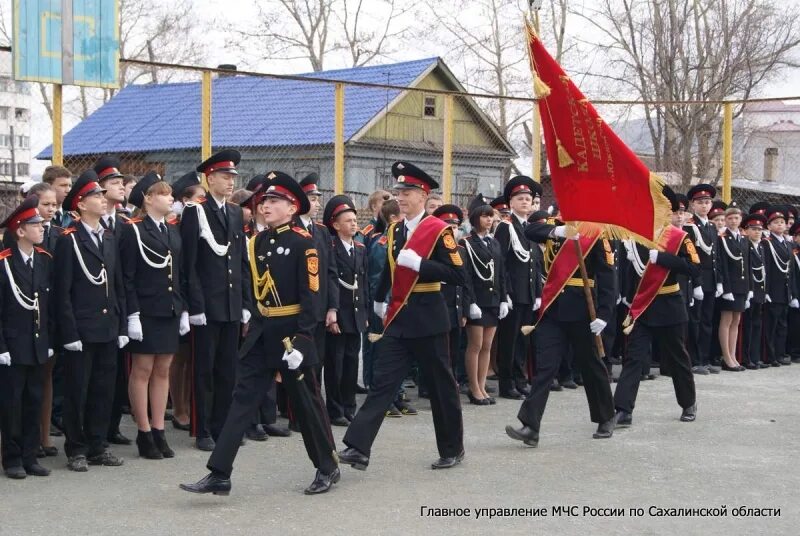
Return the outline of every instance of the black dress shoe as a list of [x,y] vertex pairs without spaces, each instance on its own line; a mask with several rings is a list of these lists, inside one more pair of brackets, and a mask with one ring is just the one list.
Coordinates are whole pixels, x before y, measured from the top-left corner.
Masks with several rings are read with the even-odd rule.
[[27,476],[27,474],[23,467],[19,466],[11,467],[5,469],[5,474],[8,478],[13,479],[25,479]]
[[211,493],[215,495],[229,496],[231,488],[231,480],[220,474],[216,474],[213,472],[194,484],[179,484],[180,489],[192,493],[202,494]]
[[526,384],[518,384],[515,386],[517,391],[525,397],[529,396],[530,392],[530,387]]
[[245,433],[245,437],[250,440],[262,442],[267,441],[269,436],[263,428],[261,424],[256,424],[247,429]]
[[611,417],[613,418],[605,422],[599,424],[597,429],[593,436],[594,439],[601,439],[610,438],[613,434],[616,422],[615,418]]
[[502,398],[516,400],[522,400],[524,397],[517,389],[513,387],[507,390],[501,390],[499,396]]
[[758,364],[758,368],[761,369],[770,368],[770,365],[767,363],[763,362],[759,362]]
[[357,384],[355,389],[355,393],[358,394],[366,394],[368,393],[368,389],[358,384]]
[[264,430],[269,436],[276,437],[287,437],[291,436],[291,431],[287,428],[281,427],[274,424],[265,424],[267,425],[262,425]]
[[431,469],[435,470],[440,469],[448,469],[454,467],[460,463],[463,459],[465,455],[463,449],[457,456],[451,457],[441,457],[437,460],[431,464]]
[[172,425],[175,429],[183,431],[190,431],[191,427],[190,423],[183,424],[178,421],[177,419],[173,419],[172,421]]
[[338,453],[339,461],[341,463],[349,465],[355,469],[365,471],[369,464],[369,457],[363,454],[356,449],[351,447],[348,447]]
[[680,417],[680,421],[685,422],[691,422],[695,421],[696,417],[696,412],[697,408],[695,403],[693,405],[687,408],[683,409],[682,413]]
[[117,431],[109,435],[107,439],[109,443],[119,445],[128,445],[133,444],[131,440],[118,431]]
[[50,476],[51,470],[44,467],[37,463],[32,464],[24,467],[24,470],[27,475],[42,477]]
[[137,435],[136,442],[138,450],[139,456],[146,459],[158,460],[163,459],[163,455],[156,445],[152,431],[145,432],[140,430]]
[[632,424],[632,414],[628,412],[622,410],[618,410],[616,414],[616,426],[622,428],[630,427]]
[[564,382],[560,382],[561,387],[569,389],[577,389],[578,387],[577,383],[572,380],[568,380]]
[[349,422],[344,416],[340,416],[330,420],[330,424],[333,426],[345,427],[349,426]]
[[770,361],[770,366],[773,367],[780,367],[781,365],[782,364],[778,361],[772,361],[771,363]]
[[[40,453],[42,453],[47,457],[54,457],[58,455],[58,448],[54,446],[41,446],[40,449]],[[38,455],[37,455],[37,457],[43,457]]]
[[340,480],[341,474],[338,466],[330,475],[326,475],[318,470],[315,477],[314,481],[304,490],[304,494],[311,495],[324,493],[330,490],[332,486]]
[[563,388],[559,382],[558,382],[555,378],[549,387],[549,390],[552,391],[558,392],[563,390]]
[[497,401],[496,402],[496,398],[490,396],[486,399],[488,400],[490,405],[496,405]]
[[783,366],[788,366],[792,364],[791,359],[787,357],[786,357],[779,359],[780,364]]
[[749,362],[744,365],[747,369],[751,370],[755,370],[759,369],[759,365],[755,364]]
[[472,393],[468,391],[467,395],[469,399],[470,404],[482,406],[486,406],[491,404],[488,398],[479,398],[475,397]]
[[738,365],[732,367],[723,362],[721,366],[722,371],[729,371],[734,372],[739,371],[741,367]]
[[102,453],[94,456],[87,457],[88,465],[114,467],[124,465],[124,459],[115,455],[107,450]]
[[538,432],[527,426],[516,429],[509,425],[505,427],[506,434],[511,438],[522,442],[526,445],[532,447],[537,447],[539,438]]
[[167,442],[164,430],[160,430],[153,428],[152,431],[152,436],[156,447],[160,452],[164,458],[173,458],[175,455],[174,451],[170,448]]
[[198,450],[205,451],[209,452],[214,450],[215,446],[214,440],[211,437],[207,436],[205,437],[200,437],[196,438],[195,446]]

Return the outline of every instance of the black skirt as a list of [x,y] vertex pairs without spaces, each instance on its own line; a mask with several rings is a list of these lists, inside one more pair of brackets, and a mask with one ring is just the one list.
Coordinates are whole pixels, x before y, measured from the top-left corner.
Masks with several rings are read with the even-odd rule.
[[720,311],[744,312],[747,294],[733,294],[735,300],[731,301],[722,299],[722,297],[718,298],[717,303]]
[[126,351],[136,354],[173,354],[177,352],[179,343],[179,317],[152,317],[140,315],[140,321],[142,325],[143,339],[142,341],[131,340],[125,348]]
[[499,307],[481,307],[482,315],[480,319],[468,319],[466,324],[472,326],[493,327],[498,326],[499,320]]

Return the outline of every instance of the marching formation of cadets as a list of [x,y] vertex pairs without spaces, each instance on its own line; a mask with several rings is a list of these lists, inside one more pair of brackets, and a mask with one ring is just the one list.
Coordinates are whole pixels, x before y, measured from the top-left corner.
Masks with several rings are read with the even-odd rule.
[[[373,443],[385,418],[417,415],[406,394],[413,388],[430,400],[438,455],[431,468],[451,469],[464,459],[461,394],[474,406],[495,405],[497,397],[521,401],[516,424],[505,427],[509,438],[537,447],[549,393],[584,386],[595,438],[610,438],[616,428],[631,426],[638,389],[655,361],[672,380],[682,422],[695,421],[697,409],[694,376],[783,366],[800,362],[800,224],[795,207],[755,203],[748,212],[715,200],[715,187],[700,183],[684,195],[663,188],[672,209],[672,225],[662,229],[656,250],[631,241],[583,235],[560,222],[558,209],[540,210],[541,185],[522,175],[507,181],[503,195],[491,201],[478,194],[465,209],[441,202],[436,181],[410,162],[393,164],[394,192],[378,191],[369,196],[370,224],[361,229],[352,199],[339,194],[323,203],[316,173],[299,181],[277,170],[251,178],[244,189],[234,192],[240,153],[229,149],[216,154],[170,185],[153,171],[140,178],[122,175],[117,158],[104,157],[75,180],[66,168],[51,166],[4,223],[0,276],[0,428],[3,470],[10,479],[50,475],[39,460],[60,455],[52,439],[63,434],[67,468],[78,473],[125,463],[110,446],[135,444],[141,459],[173,458],[164,424],[193,435],[196,448],[210,452],[205,478],[179,487],[193,493],[229,494],[235,456],[246,439],[259,441],[300,432],[316,474],[306,494],[324,493],[341,479],[340,463],[366,470]],[[139,431],[133,441],[119,430],[123,413],[130,413]],[[582,254],[594,309],[590,313],[577,253]],[[330,426],[348,427],[338,453]],[[623,370],[616,381],[610,373],[619,359]],[[278,415],[288,418],[289,428],[278,425]],[[356,394],[367,394],[358,408]]]

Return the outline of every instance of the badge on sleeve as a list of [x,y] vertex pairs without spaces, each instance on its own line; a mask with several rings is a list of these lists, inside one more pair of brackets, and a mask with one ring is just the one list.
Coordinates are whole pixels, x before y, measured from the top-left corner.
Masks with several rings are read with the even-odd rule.
[[689,255],[690,259],[693,264],[700,264],[700,260],[697,252],[693,243],[689,238],[684,238],[684,244]]
[[316,249],[307,249],[305,253],[306,257],[309,287],[312,292],[317,292],[319,289],[319,267],[317,253]]

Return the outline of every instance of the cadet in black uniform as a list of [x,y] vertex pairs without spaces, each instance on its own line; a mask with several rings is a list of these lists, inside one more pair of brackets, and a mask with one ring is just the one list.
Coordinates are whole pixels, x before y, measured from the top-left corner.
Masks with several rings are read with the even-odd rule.
[[767,362],[774,367],[791,364],[790,359],[785,356],[787,335],[788,308],[793,299],[791,285],[791,263],[793,259],[790,245],[784,240],[784,236],[788,211],[785,206],[779,206],[773,205],[767,209],[766,216],[770,233],[765,242],[766,287],[765,306],[765,335]]
[[719,372],[720,368],[711,364],[710,357],[715,299],[723,294],[722,284],[719,278],[717,228],[707,218],[712,206],[712,200],[716,194],[716,188],[708,184],[698,184],[690,189],[687,195],[693,215],[692,220],[683,227],[693,242],[701,261],[702,297],[698,293],[694,293],[694,305],[689,313],[689,352],[693,362],[693,372],[702,375]]
[[368,285],[366,248],[362,243],[354,241],[354,237],[358,231],[357,211],[351,199],[343,195],[337,195],[330,199],[325,207],[323,221],[329,228],[334,237],[333,253],[338,271],[337,285],[339,291],[337,321],[328,327],[324,368],[327,412],[332,425],[346,426],[353,420],[356,409],[356,388],[358,376],[359,352],[361,344],[361,334],[367,330]]
[[762,341],[763,313],[766,294],[765,246],[763,238],[763,231],[767,221],[763,214],[751,213],[743,218],[742,225],[747,241],[749,273],[748,275],[753,294],[746,309],[744,316],[742,340],[742,362],[746,368],[752,370],[770,367],[762,359],[763,346]]
[[149,459],[171,458],[175,455],[167,442],[164,431],[164,415],[166,410],[169,387],[169,373],[172,357],[178,351],[179,337],[189,332],[188,312],[181,288],[181,242],[178,229],[166,222],[173,200],[171,187],[155,172],[149,172],[131,190],[129,201],[143,212],[141,217],[131,220],[124,228],[121,247],[123,278],[126,293],[128,333],[131,340],[128,349],[132,355],[129,391],[132,408],[138,429],[136,442],[140,456]]
[[67,351],[64,358],[66,384],[64,408],[65,446],[69,470],[86,472],[89,465],[119,466],[124,462],[104,447],[103,443],[107,435],[114,392],[117,362],[117,349],[127,345],[126,311],[118,250],[113,234],[102,227],[99,220],[106,212],[107,203],[94,171],[89,169],[78,178],[63,203],[64,211],[77,211],[80,217],[57,241],[54,263],[59,267],[55,274],[56,322],[60,342]]
[[28,475],[47,476],[51,473],[37,462],[40,443],[40,419],[43,390],[44,365],[53,355],[53,343],[51,339],[52,321],[50,313],[51,255],[40,246],[43,238],[42,220],[37,209],[39,198],[30,194],[0,226],[13,241],[11,247],[0,252],[0,355],[0,427],[2,466],[8,478],[23,479]]
[[745,367],[739,365],[736,359],[736,352],[741,315],[746,309],[753,295],[749,273],[747,240],[740,232],[742,213],[738,207],[730,207],[725,211],[726,229],[719,236],[719,263],[723,294],[718,304],[720,311],[720,320],[718,334],[723,360],[722,369],[728,371],[744,371]]
[[197,167],[198,172],[205,173],[208,185],[208,194],[204,202],[186,206],[182,214],[180,231],[183,247],[183,269],[190,324],[194,326],[194,356],[193,429],[198,450],[213,451],[215,439],[219,434],[230,406],[235,374],[236,360],[241,325],[249,321],[252,294],[248,272],[245,244],[244,226],[241,207],[226,201],[232,193],[240,156],[236,150],[226,150],[215,154]]
[[[652,264],[668,269],[666,276],[652,301],[634,322],[628,338],[626,356],[614,395],[614,404],[617,410],[616,419],[618,427],[630,427],[641,377],[649,371],[642,369],[646,364],[649,368],[651,350],[657,349],[660,361],[670,372],[677,400],[683,411],[680,420],[686,422],[694,421],[696,414],[695,384],[684,336],[688,313],[677,276],[681,274],[690,277],[697,277],[700,269],[700,261],[692,242],[680,228],[671,226],[662,231],[680,233],[682,236],[677,254],[636,245],[636,251],[631,262],[634,266],[626,290],[626,300],[633,305],[643,274],[647,273],[647,266]],[[677,198],[670,188],[665,186],[664,194],[671,201],[673,213],[678,211]]]
[[800,363],[800,249],[800,222],[795,221],[791,226],[788,232],[788,236],[792,242],[790,244],[792,256],[791,280],[793,300],[790,302],[789,307],[787,323],[788,327],[787,348],[787,354],[792,363]]
[[[506,433],[512,438],[534,447],[538,445],[540,426],[552,383],[557,374],[562,357],[571,344],[575,363],[583,379],[592,422],[599,423],[593,438],[610,438],[614,429],[614,407],[606,368],[597,355],[594,337],[602,333],[610,318],[617,299],[614,282],[614,254],[608,239],[599,238],[587,254],[584,250],[586,268],[589,280],[593,282],[596,305],[596,320],[590,322],[582,280],[574,276],[567,280],[564,287],[541,317],[534,333],[536,349],[536,376],[531,392],[522,405],[517,416],[523,425],[520,429],[506,426]],[[570,239],[566,239],[566,225],[557,226],[546,223],[531,223],[525,230],[526,237],[533,241],[546,243],[544,272],[551,276],[552,262],[561,247],[575,247]],[[577,271],[577,262],[572,273]]]
[[534,251],[538,246],[525,236],[525,229],[528,225],[527,219],[531,211],[531,206],[534,196],[542,196],[542,187],[529,177],[517,176],[507,182],[504,189],[504,195],[512,211],[509,221],[499,223],[494,234],[505,256],[504,266],[508,299],[500,305],[499,318],[497,359],[500,395],[505,398],[520,399],[530,393],[526,376],[526,363],[528,355],[529,338],[520,334],[520,326],[532,324],[534,305],[541,292]]
[[[428,386],[440,459],[432,464],[432,469],[452,468],[463,459],[463,425],[458,388],[450,369],[447,333],[450,329],[447,307],[440,291],[442,281],[455,285],[465,285],[464,269],[452,232],[439,220],[427,224],[424,208],[428,193],[439,185],[428,174],[410,163],[396,161],[391,168],[396,181],[397,199],[405,219],[389,226],[387,260],[376,294],[381,299],[392,291],[393,297],[390,304],[376,302],[373,309],[378,317],[385,318],[390,305],[398,312],[390,319],[386,317],[384,333],[378,346],[372,383],[365,401],[352,422],[343,440],[348,448],[340,452],[340,461],[363,471],[368,465],[372,445],[385,416],[386,410],[394,399],[408,371],[412,360],[416,359]],[[398,280],[400,266],[416,274],[412,285],[404,270],[403,287]],[[416,241],[415,247],[428,249],[425,257],[407,246]]]
[[231,487],[230,475],[244,432],[252,422],[253,414],[273,382],[276,371],[280,373],[301,430],[307,452],[317,470],[316,478],[304,493],[313,494],[327,492],[340,478],[331,431],[326,419],[314,374],[317,363],[313,335],[316,325],[313,306],[314,296],[320,289],[319,261],[312,237],[303,229],[291,225],[294,214],[308,210],[308,198],[295,180],[281,172],[271,172],[271,183],[259,208],[270,228],[249,240],[248,247],[256,306],[242,349],[232,406],[207,466],[212,472],[197,483],[179,486],[184,490],[195,493],[229,494]]

